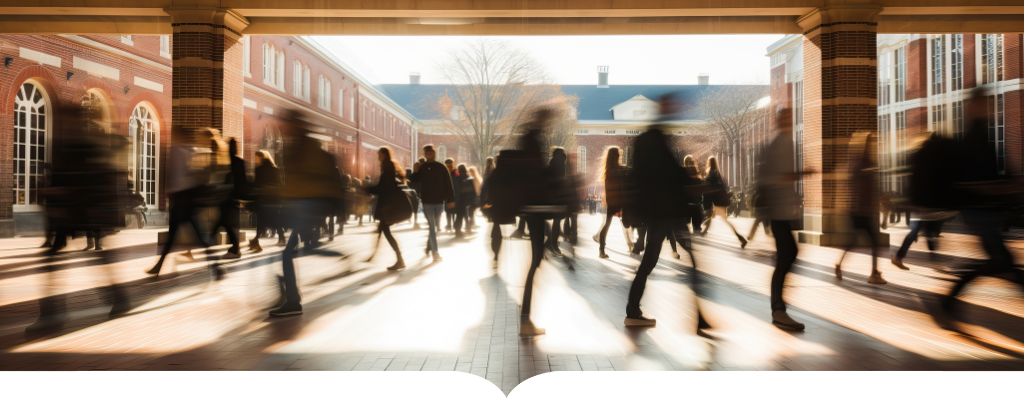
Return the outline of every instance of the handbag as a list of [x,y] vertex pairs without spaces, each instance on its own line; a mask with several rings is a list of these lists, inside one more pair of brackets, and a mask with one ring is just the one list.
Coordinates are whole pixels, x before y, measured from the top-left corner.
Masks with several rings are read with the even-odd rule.
[[380,220],[386,224],[393,224],[409,220],[412,216],[414,200],[416,195],[414,190],[410,189],[405,184],[397,185],[397,190],[387,194],[386,199],[381,198],[380,215]]

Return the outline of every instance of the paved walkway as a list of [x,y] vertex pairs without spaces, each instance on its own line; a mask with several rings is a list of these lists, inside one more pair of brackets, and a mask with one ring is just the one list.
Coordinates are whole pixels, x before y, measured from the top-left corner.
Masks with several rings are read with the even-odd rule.
[[[465,239],[441,236],[442,263],[421,259],[427,231],[395,227],[409,267],[398,273],[384,270],[395,260],[385,241],[373,262],[363,263],[373,247],[373,226],[348,224],[345,234],[320,249],[353,256],[343,260],[330,253],[303,253],[297,261],[306,314],[289,318],[269,318],[266,312],[279,301],[280,248],[275,246],[224,264],[225,279],[214,282],[205,262],[170,261],[158,278],[142,273],[156,261],[156,229],[128,230],[107,238],[104,251],[71,252],[49,259],[40,255],[40,238],[0,239],[0,370],[458,370],[485,377],[507,393],[521,381],[547,371],[598,370],[1024,370],[1024,297],[1014,284],[998,279],[982,279],[968,289],[962,335],[938,328],[925,308],[949,288],[951,277],[936,270],[952,261],[978,258],[981,252],[974,237],[944,233],[939,256],[930,257],[923,242],[915,245],[906,261],[912,270],[902,272],[883,259],[879,265],[890,284],[881,286],[866,283],[871,258],[859,249],[847,256],[843,281],[836,280],[833,265],[841,250],[803,245],[786,291],[793,317],[808,324],[805,332],[788,333],[771,326],[767,292],[773,260],[773,240],[762,232],[743,250],[719,219],[707,238],[696,241],[699,272],[693,274],[687,258],[673,259],[668,246],[649,281],[643,304],[645,314],[659,319],[656,328],[627,328],[622,325],[627,292],[638,262],[628,256],[617,220],[609,235],[609,259],[597,259],[597,245],[589,238],[600,226],[599,216],[581,215],[574,271],[561,259],[546,260],[537,276],[532,320],[548,333],[538,337],[519,337],[517,310],[529,258],[528,241],[505,240],[497,271],[492,269],[486,228]],[[709,285],[701,300],[715,340],[695,336],[694,299],[687,277],[697,275]],[[39,329],[29,327],[37,320],[41,304],[64,308],[68,316],[60,327]],[[110,284],[117,283],[130,300],[113,306]],[[889,228],[894,246],[903,240],[907,227]],[[745,234],[752,220],[734,219],[736,226]],[[81,238],[72,242],[69,251],[85,247]],[[1024,242],[1013,242],[1017,253]]]

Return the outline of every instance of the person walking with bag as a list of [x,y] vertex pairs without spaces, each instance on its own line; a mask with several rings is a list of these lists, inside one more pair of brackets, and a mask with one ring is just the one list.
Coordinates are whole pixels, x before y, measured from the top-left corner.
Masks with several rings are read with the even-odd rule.
[[625,167],[621,162],[621,149],[615,145],[606,149],[602,160],[603,168],[599,176],[605,187],[605,197],[606,209],[604,222],[599,233],[594,236],[594,240],[599,243],[599,257],[606,260],[609,256],[605,252],[607,234],[614,216],[621,213],[624,200],[627,172]]
[[369,189],[370,193],[377,195],[378,202],[374,212],[374,217],[378,222],[378,237],[373,254],[367,259],[367,263],[375,256],[381,235],[385,237],[396,255],[397,262],[386,269],[393,271],[406,268],[399,246],[390,229],[391,225],[411,218],[412,206],[408,198],[400,186],[405,184],[405,172],[392,157],[391,149],[385,146],[378,149],[378,159],[380,163],[380,177],[377,185]]
[[712,221],[716,216],[721,217],[731,229],[739,241],[742,249],[746,247],[747,241],[728,220],[728,213],[727,209],[731,203],[731,194],[728,189],[728,185],[720,173],[717,160],[714,156],[710,156],[707,161],[706,175],[705,180],[707,184],[707,191],[704,195],[705,203],[705,207],[711,211],[709,216],[705,221],[702,236],[706,236]]
[[455,207],[455,195],[449,171],[444,165],[436,161],[436,152],[433,145],[427,145],[422,148],[425,162],[414,164],[414,172],[410,180],[419,184],[424,214],[428,224],[428,239],[425,251],[427,255],[432,255],[434,261],[439,263],[442,259],[438,252],[437,235],[439,230],[441,215],[446,207]]

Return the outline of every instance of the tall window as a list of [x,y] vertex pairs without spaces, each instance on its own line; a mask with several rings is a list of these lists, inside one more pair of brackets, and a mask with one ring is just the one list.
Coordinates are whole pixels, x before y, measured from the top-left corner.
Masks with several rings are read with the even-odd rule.
[[623,165],[628,166],[632,165],[631,164],[631,149],[627,144],[626,146],[623,150],[622,161]]
[[890,117],[889,113],[879,116],[879,137],[878,141],[879,147],[879,166],[881,170],[880,189],[883,193],[892,191],[891,175],[892,161],[890,149],[892,143],[890,140],[892,135],[891,130]]
[[303,69],[302,78],[302,97],[308,102],[310,99],[310,89],[311,85],[310,70],[309,66],[305,65]]
[[879,81],[878,106],[884,106],[890,104],[890,75],[889,70],[893,56],[889,53],[883,53],[878,57],[879,77],[878,75]]
[[[243,36],[243,75],[247,77],[251,77],[251,66],[250,62],[251,58],[251,40],[250,36]],[[161,52],[163,52],[163,36],[161,36]]]
[[164,56],[169,58],[170,50],[170,35],[160,35],[160,54]]
[[964,60],[963,41],[963,34],[954,34],[951,38],[952,43],[950,52],[951,60],[951,91],[963,90],[963,64]]
[[468,159],[467,152],[465,148],[466,147],[461,146],[459,147],[458,148],[458,154],[457,163],[466,163]]
[[945,35],[940,35],[932,39],[932,87],[932,93],[936,95],[944,93],[944,81],[943,83],[944,74],[943,70],[945,61],[945,56],[944,51],[945,47]]
[[803,124],[803,109],[802,80],[794,83],[794,125],[799,125]]
[[1005,126],[1004,119],[1004,99],[1002,94],[988,97],[989,131],[988,135],[990,144],[993,146],[997,159],[997,171],[1001,174],[1005,173],[1005,137],[1004,130]]
[[319,77],[318,90],[318,101],[319,107],[329,111],[331,108],[331,87],[330,80],[326,79],[324,76],[320,75]]
[[[802,142],[803,122],[803,106],[802,81],[799,81],[794,84],[794,123],[794,127],[795,163],[796,170],[802,170],[803,160],[803,146]],[[798,195],[803,198],[803,179],[798,179],[796,183],[796,190]]]
[[577,170],[578,174],[586,174],[587,160],[587,154],[586,147],[582,146],[578,146],[577,166]]
[[[906,119],[905,112],[898,112],[896,115],[896,148],[897,154],[896,165],[901,171],[907,165],[906,140]],[[896,190],[899,193],[903,194],[907,184],[908,176],[902,176],[898,178]]]
[[1003,34],[981,34],[982,44],[982,84],[987,84],[1003,80]]
[[441,145],[437,147],[437,161],[442,162],[446,159],[447,159],[447,148],[443,145]]
[[284,51],[278,51],[273,44],[264,43],[263,48],[263,74],[264,84],[270,85],[280,90],[283,88],[285,60]]
[[145,106],[139,105],[132,113],[129,125],[129,131],[134,147],[134,177],[135,191],[143,197],[147,205],[155,205],[157,201],[157,152],[158,148],[156,139],[155,122],[151,113]]
[[343,118],[345,118],[345,110],[344,112],[345,104],[344,105],[345,94],[344,89],[339,89],[339,115]]
[[906,47],[901,47],[896,49],[894,57],[895,95],[895,102],[901,102],[905,100],[906,84]]
[[964,107],[962,101],[958,101],[953,103],[953,133],[954,137],[958,140],[962,140],[964,135]]
[[40,191],[44,184],[44,166],[47,159],[48,130],[47,107],[47,101],[39,87],[32,83],[23,83],[15,99],[14,143],[13,164],[14,179],[13,186],[15,211],[20,206],[39,205],[41,200]]
[[946,118],[945,114],[947,106],[944,104],[940,105],[932,106],[932,131],[939,134],[945,134],[945,122]]
[[275,60],[276,64],[275,73],[275,85],[279,90],[284,91],[285,71],[285,54],[283,50],[276,52],[276,56]]
[[302,64],[297,60],[293,60],[293,96],[301,98],[303,97],[302,88]]

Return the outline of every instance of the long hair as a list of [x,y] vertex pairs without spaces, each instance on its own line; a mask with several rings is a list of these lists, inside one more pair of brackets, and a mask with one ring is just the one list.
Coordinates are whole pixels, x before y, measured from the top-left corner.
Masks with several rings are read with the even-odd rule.
[[269,163],[272,167],[277,168],[277,166],[270,152],[264,149],[260,149],[256,154],[258,156],[262,158],[264,162]]
[[622,167],[621,158],[621,149],[617,146],[610,146],[604,151],[602,163],[602,168],[599,174],[599,178],[602,182],[607,180],[609,170],[610,171],[615,171]]
[[393,158],[391,148],[384,146],[379,149],[379,153],[384,153],[384,158],[381,162],[381,174],[383,175],[386,165],[389,163],[395,172],[395,176],[398,177],[401,183],[405,183],[405,174],[404,170],[398,162]]
[[476,192],[479,196],[483,180],[478,170],[475,166],[468,167],[468,175],[473,178],[473,183]]
[[719,169],[717,158],[714,156],[709,156],[707,160],[707,162],[705,174],[709,174],[713,171],[718,171]]

